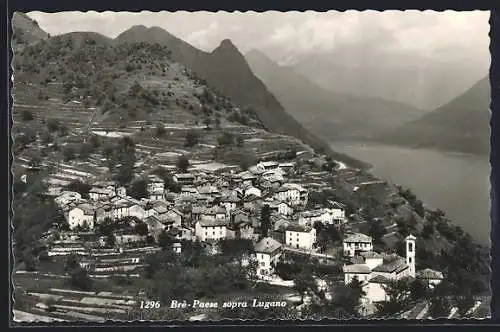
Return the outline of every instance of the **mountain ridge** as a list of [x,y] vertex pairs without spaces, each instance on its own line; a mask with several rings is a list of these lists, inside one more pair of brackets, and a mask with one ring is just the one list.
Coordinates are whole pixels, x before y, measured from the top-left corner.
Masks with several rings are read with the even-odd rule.
[[368,139],[376,132],[402,124],[412,119],[418,118],[424,111],[415,108],[402,103],[385,100],[378,98],[366,98],[337,93],[319,86],[306,77],[297,72],[292,68],[285,66],[280,66],[263,53],[257,50],[252,50],[244,54],[254,73],[262,80],[271,92],[284,106],[289,113],[311,130],[320,134],[324,139],[331,140]]
[[462,94],[442,106],[418,119],[405,124],[400,127],[376,137],[376,141],[404,146],[416,147],[433,148],[440,150],[468,153],[479,155],[489,155],[490,147],[489,125],[490,121],[490,86],[489,77],[484,77]]

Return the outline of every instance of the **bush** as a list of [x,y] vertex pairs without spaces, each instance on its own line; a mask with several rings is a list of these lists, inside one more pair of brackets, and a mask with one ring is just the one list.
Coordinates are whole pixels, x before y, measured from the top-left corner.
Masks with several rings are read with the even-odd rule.
[[190,164],[188,159],[186,156],[182,155],[178,158],[177,163],[177,167],[180,171],[185,172],[186,172],[189,167]]
[[190,131],[188,132],[187,132],[185,140],[185,147],[193,147],[197,145],[198,143],[199,135],[194,131]]
[[161,123],[159,123],[156,127],[156,136],[159,137],[163,137],[165,135],[166,131],[164,125]]
[[77,268],[71,272],[71,277],[70,281],[72,286],[80,290],[85,291],[90,291],[92,288],[92,281],[89,276],[87,270],[84,269],[80,267],[78,268]]
[[34,119],[33,115],[32,114],[29,110],[24,110],[22,114],[22,120],[25,121],[30,121]]
[[60,121],[57,119],[49,119],[47,122],[47,127],[50,132],[55,132],[59,130],[60,126]]

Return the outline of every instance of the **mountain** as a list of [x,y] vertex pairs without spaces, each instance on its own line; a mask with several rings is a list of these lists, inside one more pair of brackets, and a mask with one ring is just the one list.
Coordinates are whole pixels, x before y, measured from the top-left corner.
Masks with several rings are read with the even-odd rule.
[[475,57],[468,55],[462,55],[459,51],[454,55],[426,57],[408,52],[394,54],[389,51],[372,51],[368,53],[361,47],[353,46],[323,54],[305,55],[296,59],[289,66],[322,87],[340,93],[363,97],[374,97],[401,102],[414,107],[431,111],[445,104],[450,100],[460,95],[487,73],[489,66],[489,61],[479,61],[480,57],[486,59],[487,54]]
[[399,145],[415,147],[426,147],[452,151],[469,153],[481,155],[489,155],[490,149],[490,110],[490,85],[489,78],[485,77],[461,95],[442,106],[418,119],[386,133],[376,139],[380,141]]
[[228,97],[236,103],[255,112],[266,128],[273,131],[293,136],[316,148],[331,151],[327,144],[307,130],[285,111],[283,107],[266,87],[253,73],[244,57],[233,44],[230,40],[225,40],[215,49],[210,53],[199,50],[164,30],[157,27],[147,28],[143,26],[135,26],[121,34],[115,39],[119,43],[146,42],[155,43],[166,46],[171,50],[173,59],[191,70],[208,83],[212,87]]
[[40,28],[37,22],[33,20],[25,14],[20,12],[14,12],[12,19],[12,28],[13,33],[12,38],[13,46],[17,46],[19,44],[30,44],[35,43],[43,39],[47,39],[50,35]]
[[367,139],[374,133],[396,127],[421,116],[424,112],[402,103],[375,98],[366,98],[337,93],[324,89],[289,67],[279,65],[259,51],[253,50],[244,55],[253,71],[264,83],[290,114],[306,127],[323,138],[329,140]]

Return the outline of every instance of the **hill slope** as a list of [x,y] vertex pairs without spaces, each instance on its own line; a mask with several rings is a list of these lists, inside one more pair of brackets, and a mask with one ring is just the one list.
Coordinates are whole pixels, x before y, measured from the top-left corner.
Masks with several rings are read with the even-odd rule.
[[490,119],[490,85],[489,78],[487,77],[481,80],[463,94],[448,103],[417,120],[413,121],[380,136],[378,140],[404,146],[419,147],[425,147],[483,155],[488,155],[490,150],[490,129],[489,125]]
[[33,20],[25,14],[20,12],[15,12],[12,17],[13,37],[14,37],[27,43],[32,43],[49,37],[49,35],[39,27],[37,22]]
[[167,46],[172,52],[172,58],[194,72],[211,86],[225,95],[251,113],[255,112],[267,129],[296,137],[314,147],[332,152],[326,143],[308,131],[291,116],[286,113],[283,107],[267,89],[265,85],[254,75],[243,56],[229,40],[224,40],[213,52],[209,53],[199,50],[164,30],[156,27],[148,28],[141,26],[135,26],[121,34],[115,39],[119,43],[144,42],[155,43]]
[[367,98],[345,95],[326,90],[312,82],[289,67],[280,66],[259,51],[253,50],[244,55],[253,71],[266,85],[273,94],[282,104],[288,112],[309,129],[327,140],[369,138],[373,132],[378,132],[392,128],[417,118],[422,115],[422,111],[401,103],[375,98]]

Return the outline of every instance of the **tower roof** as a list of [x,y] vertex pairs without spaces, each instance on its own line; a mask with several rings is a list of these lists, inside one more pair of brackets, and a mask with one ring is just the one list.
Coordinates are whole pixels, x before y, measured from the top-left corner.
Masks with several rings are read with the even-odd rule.
[[407,241],[416,240],[416,237],[411,234],[410,234],[404,239]]

